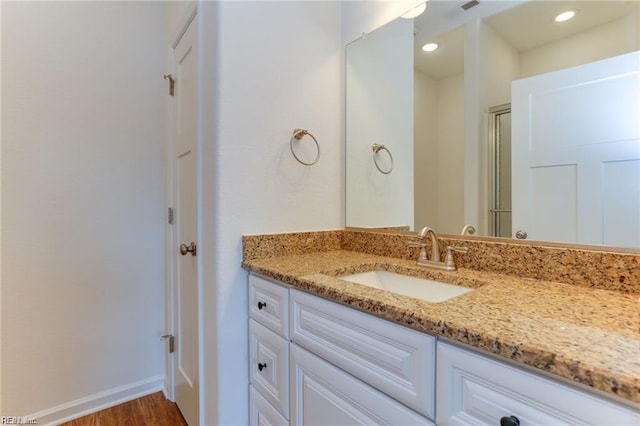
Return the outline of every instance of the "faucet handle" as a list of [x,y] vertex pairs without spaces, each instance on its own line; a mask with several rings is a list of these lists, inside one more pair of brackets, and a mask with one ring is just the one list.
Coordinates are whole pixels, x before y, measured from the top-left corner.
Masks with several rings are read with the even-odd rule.
[[447,253],[445,259],[445,267],[449,270],[457,270],[457,265],[456,267],[455,263],[452,251],[462,252],[466,253],[470,250],[466,247],[463,247],[447,246]]
[[419,260],[425,260],[427,259],[426,250],[426,243],[423,242],[409,241],[407,243],[408,248],[409,247],[419,247],[420,249]]

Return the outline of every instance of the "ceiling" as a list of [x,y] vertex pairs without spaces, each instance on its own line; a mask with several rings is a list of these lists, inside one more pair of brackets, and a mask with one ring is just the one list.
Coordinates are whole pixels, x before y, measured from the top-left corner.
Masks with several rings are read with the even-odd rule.
[[[561,1],[537,0],[524,2],[520,1],[480,1],[479,5],[466,11],[459,7],[467,1],[442,1],[432,0],[427,3],[427,8],[424,14],[414,20],[415,44],[415,67],[435,79],[462,73],[464,68],[464,23],[477,16],[490,16],[483,21],[494,29],[501,37],[519,51],[524,52],[620,18],[639,9],[639,1]],[[575,18],[562,24],[555,23],[553,19],[557,14],[568,9],[577,9],[578,13]],[[436,51],[429,53],[421,51],[421,46],[430,41],[438,43],[440,47]],[[492,10],[500,13],[491,14]]]

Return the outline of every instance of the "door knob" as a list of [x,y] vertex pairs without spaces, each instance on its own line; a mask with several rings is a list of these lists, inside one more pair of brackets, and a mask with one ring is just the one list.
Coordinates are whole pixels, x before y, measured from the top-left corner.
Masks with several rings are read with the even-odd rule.
[[180,245],[180,251],[181,255],[188,255],[186,254],[191,252],[192,256],[196,256],[196,246],[195,242],[191,242],[189,245],[185,244],[184,243]]

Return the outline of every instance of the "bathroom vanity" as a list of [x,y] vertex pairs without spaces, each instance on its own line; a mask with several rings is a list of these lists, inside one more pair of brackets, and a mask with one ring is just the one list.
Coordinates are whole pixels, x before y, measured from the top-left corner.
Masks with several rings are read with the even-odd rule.
[[[251,424],[532,424],[637,424],[640,420],[640,333],[638,329],[638,293],[620,291],[496,273],[462,267],[456,272],[434,271],[416,266],[416,260],[390,256],[407,236],[388,234],[385,249],[360,240],[364,236],[346,231],[246,237],[243,267],[249,270],[250,414]],[[435,303],[343,280],[346,275],[373,270],[382,270],[450,283],[472,290],[439,303]],[[621,262],[637,262],[638,255],[630,255]],[[375,250],[387,251],[387,255],[370,253]]]

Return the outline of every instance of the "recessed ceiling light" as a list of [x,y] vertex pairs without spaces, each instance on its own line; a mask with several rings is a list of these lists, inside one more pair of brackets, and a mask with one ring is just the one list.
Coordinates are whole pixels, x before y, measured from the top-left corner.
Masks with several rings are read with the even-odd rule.
[[426,52],[432,52],[438,49],[438,44],[434,43],[428,43],[424,45],[423,44],[422,50]]
[[405,13],[405,14],[401,15],[401,17],[407,19],[411,19],[416,17],[422,14],[426,9],[426,2],[423,2],[417,6]]
[[577,11],[578,10],[569,10],[559,14],[554,18],[555,22],[563,22],[567,21],[571,19],[576,15]]

